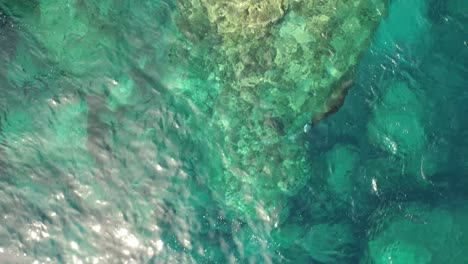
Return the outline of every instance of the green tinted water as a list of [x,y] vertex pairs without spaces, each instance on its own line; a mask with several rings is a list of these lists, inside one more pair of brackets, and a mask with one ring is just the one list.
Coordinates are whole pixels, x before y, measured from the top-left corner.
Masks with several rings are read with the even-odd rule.
[[[255,147],[255,140],[244,140],[246,157],[248,161],[237,162],[228,145],[235,141],[230,131],[238,130],[245,124],[232,125],[233,119],[225,120],[222,128],[212,124],[211,115],[233,117],[232,107],[215,97],[225,87],[218,75],[210,75],[213,56],[220,56],[219,49],[196,48],[201,43],[182,34],[176,21],[180,6],[171,1],[69,1],[68,4],[54,4],[54,1],[0,1],[0,258],[2,263],[468,263],[468,6],[461,0],[391,1],[371,43],[359,60],[355,71],[354,86],[338,112],[304,133],[301,115],[281,114],[287,137],[294,133],[305,139],[304,161],[311,166],[306,177],[287,173],[302,171],[294,168],[278,174],[301,180],[293,192],[288,186],[259,178],[264,172],[253,175],[248,169],[270,164],[261,153],[253,157],[246,154]],[[294,109],[308,100],[292,90],[290,99]],[[296,143],[275,145],[296,158]],[[270,118],[264,125],[278,128],[278,119]],[[260,74],[252,67],[240,79]],[[291,55],[291,65],[300,65],[299,54]],[[289,24],[290,30],[303,30],[300,22]],[[281,109],[279,105],[262,105],[261,109]],[[264,75],[274,80],[282,70]],[[277,161],[276,170],[283,170],[285,163]],[[300,82],[299,88],[312,85],[308,81]],[[333,64],[325,70],[333,76]],[[307,38],[296,38],[297,42],[308,41]]]

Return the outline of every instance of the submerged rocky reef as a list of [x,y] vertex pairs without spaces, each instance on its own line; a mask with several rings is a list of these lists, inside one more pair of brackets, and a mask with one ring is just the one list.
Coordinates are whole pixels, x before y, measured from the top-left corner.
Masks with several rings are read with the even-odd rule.
[[[225,193],[226,202],[233,208],[254,217],[258,207],[267,210],[259,214],[270,218],[273,212],[280,207],[283,196],[292,196],[304,187],[311,174],[304,137],[310,124],[314,125],[326,116],[328,111],[337,111],[353,82],[353,68],[370,42],[372,34],[386,10],[386,2],[364,0],[342,1],[298,1],[276,0],[253,1],[179,0],[180,13],[176,18],[178,28],[191,43],[189,64],[200,63],[203,76],[217,85],[192,87],[184,82],[174,86],[203,109],[208,103],[207,109],[212,115],[212,126],[220,131],[220,142],[226,154],[223,160],[225,171],[224,175],[213,175],[212,181],[223,182],[212,185]],[[198,75],[190,72],[194,67],[188,66],[189,76]]]

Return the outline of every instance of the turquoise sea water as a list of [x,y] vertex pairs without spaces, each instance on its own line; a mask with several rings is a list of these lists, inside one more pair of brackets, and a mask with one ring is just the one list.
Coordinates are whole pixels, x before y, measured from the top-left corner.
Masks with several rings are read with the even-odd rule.
[[[53,32],[41,42],[38,36],[39,28],[28,26],[28,17],[16,14],[9,0],[0,1],[0,263],[394,263],[468,263],[468,209],[467,203],[468,181],[468,29],[468,6],[464,0],[393,0],[356,68],[355,83],[340,110],[306,133],[312,175],[304,188],[297,194],[280,203],[275,220],[262,217],[248,219],[230,212],[214,184],[225,185],[231,182],[207,180],[223,173],[219,165],[223,155],[217,133],[207,125],[207,110],[193,101],[210,95],[189,92],[180,94],[171,90],[172,80],[167,76],[178,76],[177,82],[191,82],[191,76],[173,70],[172,65],[183,59],[184,54],[173,53],[171,48],[178,36],[170,14],[178,8],[172,1],[144,1],[127,5],[122,1],[107,9],[113,20],[100,20],[97,10],[89,9],[101,31],[113,37],[98,44],[91,39],[65,47],[71,48],[90,45],[91,54],[66,58],[67,50],[50,51],[69,36]],[[46,10],[58,16],[54,23],[79,34],[81,26],[67,24],[60,16],[62,10]],[[191,61],[192,73],[197,72],[197,61]],[[208,79],[196,85],[214,85]]]

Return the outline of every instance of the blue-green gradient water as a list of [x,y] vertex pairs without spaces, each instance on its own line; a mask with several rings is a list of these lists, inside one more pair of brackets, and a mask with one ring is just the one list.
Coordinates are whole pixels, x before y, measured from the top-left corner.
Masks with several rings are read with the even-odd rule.
[[[356,66],[354,87],[350,91],[342,108],[306,134],[312,174],[305,187],[297,194],[281,202],[275,221],[259,217],[250,219],[234,213],[224,204],[215,184],[227,186],[230,182],[208,180],[222,174],[223,149],[219,145],[221,136],[207,125],[209,109],[193,103],[196,92],[177,93],[170,89],[172,76],[188,83],[191,77],[171,67],[184,59],[187,55],[174,53],[172,47],[179,39],[172,13],[177,11],[177,4],[169,0],[134,1],[114,1],[105,15],[113,20],[100,20],[104,15],[91,8],[83,8],[77,16],[87,13],[102,35],[113,36],[98,43],[93,39],[73,38],[77,45],[68,45],[71,51],[87,45],[91,47],[75,57],[63,57],[69,50],[53,49],[57,43],[64,43],[70,35],[51,32],[40,42],[40,28],[31,25],[29,17],[17,15],[9,0],[0,0],[0,263],[374,263],[379,264],[468,263],[468,77],[468,3],[463,0],[392,0],[367,49]],[[61,9],[46,11],[57,17],[50,25],[63,25],[63,32],[80,33],[80,26],[63,21]],[[201,61],[190,61],[191,74],[203,71]],[[22,7],[36,6],[41,1],[22,1]],[[87,6],[84,1],[68,1],[74,5]],[[212,85],[208,78],[198,86]]]

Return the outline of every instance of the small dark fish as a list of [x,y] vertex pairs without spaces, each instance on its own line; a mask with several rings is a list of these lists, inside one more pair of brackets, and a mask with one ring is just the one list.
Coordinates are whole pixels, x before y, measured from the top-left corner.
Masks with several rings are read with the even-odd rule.
[[342,82],[338,88],[334,91],[326,103],[325,110],[324,112],[319,113],[315,115],[311,122],[312,127],[316,126],[319,122],[325,119],[331,115],[337,112],[343,105],[346,97],[350,89],[354,84],[354,78],[349,79],[349,80]]

